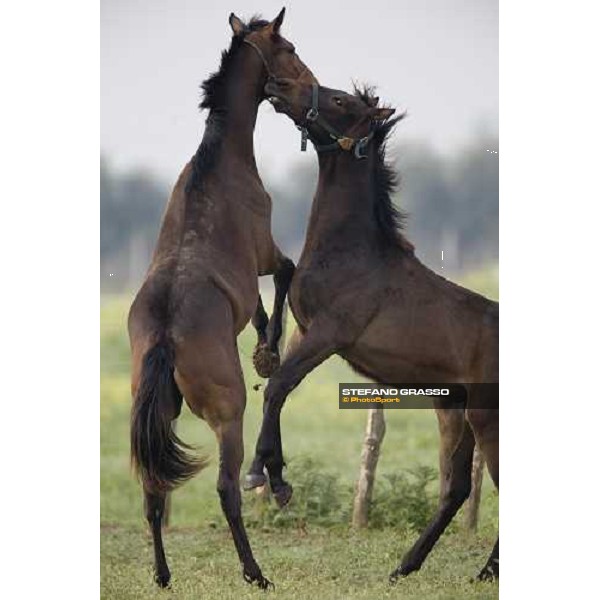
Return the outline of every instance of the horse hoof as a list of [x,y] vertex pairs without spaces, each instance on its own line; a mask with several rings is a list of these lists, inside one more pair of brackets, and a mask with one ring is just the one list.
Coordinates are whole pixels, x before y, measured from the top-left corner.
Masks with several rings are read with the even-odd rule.
[[288,504],[291,499],[293,494],[293,490],[292,486],[288,484],[284,484],[284,485],[276,490],[273,490],[273,495],[280,509],[284,507]]
[[154,580],[157,585],[161,588],[170,588],[170,577],[171,579],[170,573],[167,572],[166,574],[161,574],[155,573],[154,576]]
[[477,578],[478,581],[485,581],[489,582],[497,580],[499,578],[499,574],[497,565],[495,569],[492,565],[487,565],[479,574]]
[[269,580],[265,577],[261,575],[260,578],[256,579],[256,582],[259,588],[263,590],[268,590],[269,588],[274,589],[274,584]]
[[265,590],[275,587],[273,583],[265,577],[264,577],[260,571],[257,573],[250,573],[244,572],[243,575],[245,581],[250,584],[256,583],[260,589]]
[[261,487],[265,485],[267,481],[265,474],[259,474],[249,473],[246,474],[243,486],[244,491],[250,491],[256,488]]
[[407,576],[407,574],[402,572],[403,571],[399,568],[395,570],[389,575],[389,581],[390,585],[395,585],[401,577],[402,578],[403,578]]
[[271,351],[266,344],[260,344],[255,347],[253,353],[253,361],[254,367],[258,375],[263,378],[269,378],[279,366],[280,362],[280,358],[278,354]]

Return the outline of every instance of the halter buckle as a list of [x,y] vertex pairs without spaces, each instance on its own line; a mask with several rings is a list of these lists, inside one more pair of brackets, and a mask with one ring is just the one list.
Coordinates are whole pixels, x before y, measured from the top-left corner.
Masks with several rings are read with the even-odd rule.
[[307,121],[314,122],[318,118],[319,114],[319,112],[317,108],[313,107],[307,111],[306,117],[305,117]]
[[352,138],[346,137],[342,137],[337,139],[337,142],[340,147],[345,151],[350,151],[354,145],[356,141]]
[[370,140],[369,136],[360,139],[355,143],[354,150],[354,155],[356,159],[363,159],[367,158],[366,148]]

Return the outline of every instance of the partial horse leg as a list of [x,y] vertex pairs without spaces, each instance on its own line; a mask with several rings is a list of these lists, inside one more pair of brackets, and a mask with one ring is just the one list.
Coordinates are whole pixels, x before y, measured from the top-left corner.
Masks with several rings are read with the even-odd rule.
[[259,339],[253,354],[253,360],[256,371],[261,377],[269,378],[280,364],[279,351],[279,343],[282,333],[282,319],[285,300],[295,269],[293,261],[285,256],[275,246],[275,253],[274,266],[272,270],[275,289],[275,296],[272,314],[267,326],[267,339],[263,342]]
[[292,260],[280,253],[273,278],[275,287],[275,296],[272,314],[268,324],[267,331],[269,350],[278,355],[279,351],[279,343],[282,333],[282,319],[285,300],[295,271],[295,266]]
[[437,408],[437,414],[441,441],[440,454],[440,499],[437,512],[417,541],[402,560],[400,566],[390,574],[390,582],[395,583],[397,579],[419,569],[433,547],[458,510],[470,494],[472,461],[475,441],[471,430],[465,420],[464,409],[441,409]]
[[[255,455],[253,462],[245,478],[244,489],[248,491],[265,485],[267,481],[264,471],[265,467],[264,463],[261,458]],[[284,362],[287,357],[301,341],[304,336],[298,327],[296,327],[286,347],[284,358]],[[283,457],[281,441],[280,424],[278,421],[277,426],[276,437],[277,451]],[[268,405],[265,399],[263,402],[263,419]]]
[[157,584],[163,588],[168,587],[171,575],[167,563],[162,540],[162,526],[165,504],[166,493],[152,493],[145,490],[145,509],[146,517],[152,533],[154,549],[154,567],[155,571],[154,578]]
[[267,344],[267,326],[269,322],[269,319],[264,307],[261,296],[259,294],[258,299],[257,308],[251,320],[252,324],[256,331],[257,335],[257,344],[255,348],[255,353],[259,347]]
[[[152,493],[144,489],[144,505],[145,515],[151,530],[154,552],[154,580],[162,588],[168,587],[171,575],[167,563],[162,538],[162,526],[164,515],[166,494],[158,492]],[[137,337],[132,339],[132,370],[131,387],[132,397],[135,397],[140,383],[143,357],[152,344],[151,336]]]
[[249,583],[256,582],[261,589],[266,589],[273,584],[262,575],[261,569],[255,560],[250,546],[241,515],[241,496],[239,484],[240,471],[244,453],[243,444],[243,421],[241,416],[233,420],[222,424],[216,429],[220,450],[220,462],[217,489],[220,497],[221,505],[231,531],[239,558],[242,563],[244,579]]
[[284,464],[282,450],[280,426],[280,414],[288,395],[302,380],[307,374],[333,354],[337,349],[333,342],[334,337],[328,333],[326,329],[315,325],[307,332],[299,343],[287,354],[283,363],[270,379],[266,389],[261,431],[257,443],[255,457],[246,478],[245,489],[251,489],[264,483],[263,469],[266,465],[273,494],[280,507],[288,503],[292,495],[292,487],[284,481],[282,474]]
[[[497,489],[499,489],[499,444],[498,409],[478,409],[467,409],[467,419],[473,431],[478,444],[485,458],[489,473]],[[490,556],[478,576],[478,580],[491,580],[499,578],[499,539],[497,539]]]
[[243,577],[248,582],[257,582],[262,589],[268,587],[269,581],[263,577],[261,570],[254,558],[242,519],[239,477],[244,454],[243,441],[243,418],[246,402],[245,385],[234,331],[233,310],[221,290],[208,288],[203,291],[205,307],[202,313],[197,315],[192,334],[178,338],[176,350],[176,382],[192,412],[207,422],[217,437],[220,457],[217,489],[222,509],[230,529],[238,556],[243,566]]

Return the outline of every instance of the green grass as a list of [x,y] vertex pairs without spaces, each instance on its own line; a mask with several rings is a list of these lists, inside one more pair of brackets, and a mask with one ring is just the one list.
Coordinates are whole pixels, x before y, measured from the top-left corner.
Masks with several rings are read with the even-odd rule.
[[[342,361],[334,357],[310,374],[289,399],[282,417],[285,455],[289,462],[289,481],[298,486],[308,461],[314,461],[309,474],[318,489],[328,482],[337,497],[327,500],[340,506],[322,518],[309,511],[301,523],[283,513],[278,522],[276,509],[269,507],[269,519],[256,518],[257,500],[253,495],[245,496],[244,512],[253,549],[265,575],[275,582],[274,598],[301,598],[498,598],[498,585],[469,583],[485,561],[495,540],[498,524],[498,497],[487,475],[484,481],[479,532],[473,535],[463,531],[461,513],[430,554],[422,570],[390,589],[387,576],[418,535],[410,525],[352,532],[345,521],[351,510],[351,491],[358,469],[365,419],[364,411],[339,411],[337,400],[337,382],[360,380]],[[129,393],[129,351],[125,327],[130,296],[102,297],[101,311],[101,579],[103,599],[174,598],[262,598],[264,593],[245,584],[215,489],[217,473],[217,450],[213,433],[184,407],[177,432],[185,441],[198,445],[213,458],[201,474],[173,494],[171,524],[164,537],[173,578],[172,592],[156,590],[151,580],[152,546],[143,517],[140,487],[130,474],[128,457]],[[386,482],[417,468],[437,468],[437,426],[433,412],[422,410],[386,411],[387,431],[378,468],[375,502],[378,494],[384,507]],[[252,386],[263,381],[253,372],[250,357],[255,338],[252,329],[246,329],[240,337],[240,350],[248,392],[244,431],[247,462],[251,457],[261,418],[262,391],[253,391]],[[487,271],[468,277],[465,284],[497,299],[497,272]],[[297,493],[287,515],[298,515],[302,496]],[[438,493],[437,480],[427,486],[429,498]]]
[[[474,569],[481,564],[483,546],[491,546],[493,539],[463,535],[456,533],[442,538],[421,571],[391,587],[387,582],[388,575],[412,540],[392,530],[356,533],[351,531],[336,532],[320,529],[306,533],[291,532],[267,533],[250,529],[251,543],[264,572],[275,584],[275,588],[267,597],[303,600],[396,598],[426,600],[439,599],[490,599],[499,597],[497,584],[470,583]],[[107,599],[172,598],[182,599],[213,598],[236,600],[240,598],[264,598],[266,593],[244,583],[229,534],[222,525],[214,529],[199,526],[192,528],[173,528],[166,535],[167,552],[173,574],[171,593],[156,589],[152,581],[152,541],[141,527],[103,528],[102,533],[102,597]]]

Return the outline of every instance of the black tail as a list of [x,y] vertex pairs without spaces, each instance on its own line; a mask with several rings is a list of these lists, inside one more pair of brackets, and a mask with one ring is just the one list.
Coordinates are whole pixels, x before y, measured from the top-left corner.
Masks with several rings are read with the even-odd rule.
[[178,438],[172,428],[172,422],[178,415],[181,407],[182,397],[174,378],[173,356],[168,344],[164,341],[158,343],[148,351],[143,360],[141,378],[133,405],[131,419],[131,457],[132,463],[146,490],[165,492],[171,490],[189,479],[205,466],[206,461],[192,456],[184,450],[192,448]]

